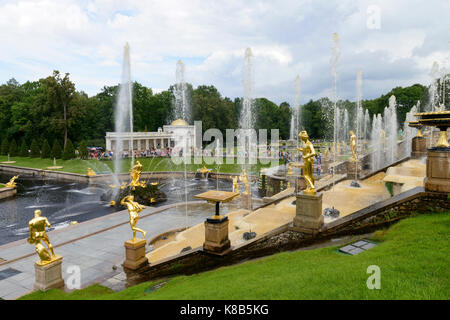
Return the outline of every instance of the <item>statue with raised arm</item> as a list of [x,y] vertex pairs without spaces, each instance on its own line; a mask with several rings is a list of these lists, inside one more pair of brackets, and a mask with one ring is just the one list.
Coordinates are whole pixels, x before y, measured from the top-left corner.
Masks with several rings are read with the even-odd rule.
[[137,186],[145,188],[146,187],[146,183],[142,181],[140,181],[140,178],[142,170],[142,165],[139,160],[135,162],[137,163],[130,169],[130,171],[131,181],[129,185],[133,187],[133,188]]
[[[41,210],[35,210],[33,219],[29,221],[29,238],[26,240],[31,244],[35,244],[35,249],[40,258],[39,264],[43,265],[49,263],[53,261],[55,257],[54,251],[47,234],[46,233],[46,227],[51,227],[51,225],[46,217],[41,217]],[[42,241],[47,245],[48,249],[40,242]]]
[[146,232],[141,229],[136,227],[137,223],[139,219],[139,213],[146,207],[134,201],[134,195],[130,195],[125,197],[121,200],[121,205],[123,205],[127,207],[129,213],[130,221],[130,225],[133,232],[133,236],[132,240],[136,242],[136,232],[138,232],[142,233],[142,234],[145,239],[146,233]]
[[231,180],[232,178],[233,183],[232,188],[232,192],[240,193],[239,192],[239,187],[238,180],[238,176],[230,176]]
[[13,176],[8,183],[5,184],[5,187],[12,188],[16,187],[16,183],[15,180],[20,176],[16,175],[18,176]]
[[353,158],[352,159],[353,161],[357,161],[356,148],[357,140],[356,136],[353,131],[354,130],[350,130],[350,144]]
[[299,137],[302,142],[302,148],[297,148],[299,152],[302,152],[302,158],[304,162],[303,172],[303,176],[307,184],[307,189],[303,192],[311,194],[315,194],[313,171],[314,158],[316,154],[313,144],[309,141],[307,132],[304,130],[299,133]]

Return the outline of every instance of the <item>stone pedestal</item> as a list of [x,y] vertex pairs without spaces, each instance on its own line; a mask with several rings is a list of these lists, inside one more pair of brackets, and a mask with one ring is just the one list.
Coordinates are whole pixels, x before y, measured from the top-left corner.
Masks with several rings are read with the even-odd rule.
[[123,264],[123,268],[124,267],[131,270],[135,270],[140,268],[148,264],[148,260],[145,255],[145,250],[146,240],[144,239],[137,238],[135,241],[129,240],[124,243],[126,255],[126,258]]
[[362,166],[361,162],[359,161],[354,161],[351,159],[347,161],[347,178],[350,179],[354,180],[358,180],[361,174]]
[[241,194],[241,208],[248,210],[253,210],[253,206],[251,193],[247,194],[245,192]]
[[412,143],[411,156],[413,158],[418,158],[423,157],[427,155],[426,140],[424,137],[417,137],[417,136],[412,139]]
[[427,191],[442,192],[450,193],[450,148],[433,148],[428,150],[427,155],[426,169],[425,188]]
[[228,229],[229,221],[226,216],[218,219],[213,218],[208,218],[205,222],[205,241],[203,245],[203,249],[207,252],[220,255],[224,255],[230,251],[230,241],[228,237]]
[[324,218],[322,214],[322,193],[318,193],[315,195],[304,194],[303,192],[297,194],[296,199],[296,215],[293,221],[294,229],[305,233],[314,234],[320,229],[324,222]]
[[55,260],[49,263],[41,265],[40,263],[36,262],[35,265],[35,277],[34,290],[40,290],[45,291],[54,288],[64,288],[64,281],[62,277],[62,256],[56,255]]

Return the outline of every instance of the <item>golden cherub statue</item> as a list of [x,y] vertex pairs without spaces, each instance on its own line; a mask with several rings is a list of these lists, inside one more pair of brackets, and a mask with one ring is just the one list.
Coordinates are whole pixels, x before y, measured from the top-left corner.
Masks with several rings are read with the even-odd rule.
[[325,161],[328,162],[329,160],[329,151],[327,146],[325,149]]
[[356,136],[353,131],[354,130],[350,130],[350,144],[353,158],[352,159],[353,161],[357,161],[356,148],[357,140]]
[[[29,238],[26,240],[31,244],[35,244],[35,249],[40,258],[40,262],[37,263],[41,265],[47,264],[53,261],[56,257],[54,251],[47,234],[46,233],[46,227],[51,227],[51,225],[46,217],[41,217],[41,210],[35,210],[33,219],[29,221]],[[42,241],[47,245],[48,249],[40,242]]]
[[139,212],[140,212],[146,207],[134,201],[134,195],[130,195],[125,197],[121,200],[121,205],[125,205],[127,208],[129,213],[130,219],[130,225],[133,232],[133,236],[132,241],[136,242],[136,232],[141,232],[144,238],[145,238],[146,234],[146,232],[141,229],[136,227],[137,223],[139,219]]
[[131,181],[129,185],[133,187],[139,186],[144,188],[146,187],[146,183],[142,181],[141,183],[140,178],[142,170],[142,165],[139,160],[135,162],[137,163],[130,169],[130,171]]
[[18,176],[13,176],[9,181],[9,182],[5,184],[5,187],[11,188],[15,188],[16,187],[16,183],[15,180],[20,176],[16,175]]
[[239,177],[239,181],[243,182],[243,183],[245,187],[245,191],[242,193],[245,195],[251,194],[250,193],[248,179],[248,178],[245,167],[244,169],[243,167],[241,175]]
[[298,151],[302,152],[302,156],[304,163],[303,172],[303,176],[307,184],[307,187],[304,193],[315,194],[313,171],[314,156],[316,156],[316,153],[313,144],[309,141],[307,132],[304,130],[299,133],[299,137],[302,142],[302,148],[297,148]]
[[238,176],[230,176],[231,180],[232,178],[233,183],[232,192],[240,193],[239,192],[239,187],[238,180]]
[[92,170],[89,166],[87,170],[87,175],[90,176],[96,176],[96,174],[94,170]]

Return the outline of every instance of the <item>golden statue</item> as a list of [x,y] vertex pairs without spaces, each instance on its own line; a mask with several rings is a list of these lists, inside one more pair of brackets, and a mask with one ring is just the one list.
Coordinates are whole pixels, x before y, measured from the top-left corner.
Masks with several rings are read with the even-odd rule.
[[203,166],[200,170],[200,172],[204,174],[204,173],[208,173],[212,170],[211,169],[207,169],[204,164]]
[[239,187],[238,180],[238,176],[230,176],[231,180],[232,178],[233,183],[232,192],[240,193],[239,192]]
[[121,205],[123,205],[127,206],[130,218],[130,225],[133,232],[133,236],[132,241],[136,242],[136,232],[141,232],[144,238],[145,238],[146,234],[146,232],[141,229],[136,227],[137,223],[139,219],[139,212],[140,212],[146,207],[134,201],[134,195],[130,195],[125,197],[121,200]]
[[352,159],[353,161],[357,161],[356,148],[357,140],[356,136],[353,131],[354,130],[350,130],[350,144],[353,158]]
[[293,175],[293,168],[292,170],[293,166],[293,164],[291,161],[288,166],[288,170],[287,175]]
[[245,167],[244,169],[243,167],[241,175],[239,177],[239,181],[243,182],[245,187],[245,191],[242,193],[245,195],[251,194],[250,193],[248,179],[248,178]]
[[[47,264],[53,261],[56,257],[54,253],[53,247],[50,242],[47,234],[46,233],[46,227],[51,227],[51,225],[46,217],[41,217],[41,210],[35,210],[33,219],[29,221],[29,238],[26,240],[31,244],[35,244],[35,249],[40,258],[40,262],[37,263],[41,265]],[[42,241],[47,245],[48,249],[40,242]]]
[[5,187],[11,188],[15,188],[16,186],[16,182],[13,182],[20,176],[16,175],[18,176],[13,176],[9,181],[9,182],[5,184]]
[[302,142],[302,148],[297,147],[297,151],[302,152],[302,157],[304,162],[303,171],[303,176],[307,184],[307,187],[304,193],[315,194],[313,171],[314,158],[316,154],[313,144],[309,141],[307,132],[304,130],[299,133],[299,137]]
[[133,187],[139,186],[144,188],[146,187],[146,183],[142,181],[141,183],[140,178],[142,170],[142,165],[138,159],[135,164],[130,171],[131,181],[129,185]]
[[90,176],[96,176],[95,170],[94,172],[90,167],[87,169],[87,175]]
[[327,146],[325,149],[325,161],[328,162],[329,160],[329,151]]

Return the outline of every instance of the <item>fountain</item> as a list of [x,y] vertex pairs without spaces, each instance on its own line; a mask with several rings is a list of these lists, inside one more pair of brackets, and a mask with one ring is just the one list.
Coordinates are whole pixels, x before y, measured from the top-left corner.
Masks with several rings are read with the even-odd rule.
[[[116,184],[118,184],[118,176],[121,172],[121,154],[119,154],[120,150],[128,149],[130,154],[131,161],[131,165],[134,165],[133,136],[133,122],[132,99],[131,66],[130,68],[130,48],[128,43],[125,44],[124,51],[121,83],[119,87],[119,92],[115,108],[114,119],[115,117],[115,131],[117,135],[114,160],[114,175]],[[130,135],[130,142],[125,147],[124,142],[124,137],[128,132]]]
[[389,165],[395,162],[397,157],[397,149],[398,145],[397,143],[398,137],[397,139],[398,131],[397,118],[396,103],[396,99],[393,94],[389,99],[389,107],[384,109],[384,117],[383,115],[384,123],[384,131],[386,135],[386,144],[385,148],[386,154],[386,161],[383,166]]
[[290,140],[297,140],[297,135],[300,130],[301,126],[301,114],[299,100],[300,102],[300,79],[299,75],[297,75],[296,80],[295,92],[294,103],[292,111],[291,119],[290,132]]

